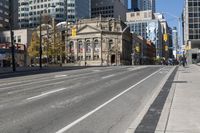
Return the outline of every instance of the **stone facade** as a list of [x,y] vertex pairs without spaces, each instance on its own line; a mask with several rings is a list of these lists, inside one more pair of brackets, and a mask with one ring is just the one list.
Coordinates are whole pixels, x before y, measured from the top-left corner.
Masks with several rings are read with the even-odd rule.
[[72,36],[72,34],[69,35],[66,40],[66,47],[67,63],[74,63],[78,65],[96,66],[105,65],[127,65],[131,64],[131,50],[132,46],[131,39],[131,34],[129,28],[120,20],[119,20],[112,18],[103,18],[99,17],[101,18],[87,19],[81,20],[77,22],[76,27],[77,33],[76,31],[76,36]]

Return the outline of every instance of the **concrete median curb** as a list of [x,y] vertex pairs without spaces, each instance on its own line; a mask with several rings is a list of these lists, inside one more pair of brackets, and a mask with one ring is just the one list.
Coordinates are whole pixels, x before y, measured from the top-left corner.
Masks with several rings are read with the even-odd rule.
[[[167,98],[161,114],[158,124],[156,128],[156,132],[154,133],[165,133],[168,121],[170,115],[170,111],[172,106],[173,101],[176,88],[176,84],[172,84],[172,86],[170,90],[169,94]],[[176,82],[178,80],[179,72],[178,70],[177,72],[174,79],[175,79]]]
[[157,87],[153,93],[152,97],[150,99],[143,109],[138,115],[137,117],[132,123],[127,130],[126,133],[134,133],[137,127],[140,123],[147,112],[149,108],[156,98],[165,84],[168,79],[172,73],[175,69],[177,67],[173,67],[170,71],[164,78],[162,81]]

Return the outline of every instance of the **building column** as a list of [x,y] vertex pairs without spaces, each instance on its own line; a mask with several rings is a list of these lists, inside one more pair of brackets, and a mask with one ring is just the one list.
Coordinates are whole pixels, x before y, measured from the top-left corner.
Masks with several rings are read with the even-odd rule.
[[101,65],[103,65],[103,61],[102,52],[102,41],[103,43],[102,38],[100,38],[99,40],[98,38],[99,46],[99,58],[101,62]]
[[83,40],[83,59],[85,62],[86,58],[86,40]]
[[94,60],[94,40],[92,39],[90,39],[91,52],[91,60]]

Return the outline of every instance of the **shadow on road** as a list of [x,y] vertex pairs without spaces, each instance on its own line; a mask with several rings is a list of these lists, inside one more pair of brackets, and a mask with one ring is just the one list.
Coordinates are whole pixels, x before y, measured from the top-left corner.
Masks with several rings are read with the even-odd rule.
[[34,69],[30,69],[18,70],[15,72],[10,72],[0,73],[0,79],[15,77],[18,77],[32,75],[41,74],[50,73],[59,72],[66,71],[75,70],[89,68],[89,66],[85,67],[86,66],[67,66],[65,67],[45,67],[41,69],[40,68]]

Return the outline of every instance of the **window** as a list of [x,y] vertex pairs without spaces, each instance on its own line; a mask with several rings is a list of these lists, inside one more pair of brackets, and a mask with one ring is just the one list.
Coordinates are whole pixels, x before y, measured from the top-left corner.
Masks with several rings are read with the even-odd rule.
[[98,40],[95,40],[94,43],[94,52],[99,52],[99,45]]
[[70,42],[69,47],[69,52],[72,53],[74,52],[74,46],[73,48],[74,44],[73,42]]
[[82,41],[79,41],[78,44],[78,52],[81,53],[83,52],[83,46]]
[[108,50],[111,50],[113,44],[113,40],[109,40]]
[[86,43],[86,52],[89,53],[91,52],[91,45],[89,39]]
[[21,36],[18,36],[18,42],[21,43]]

